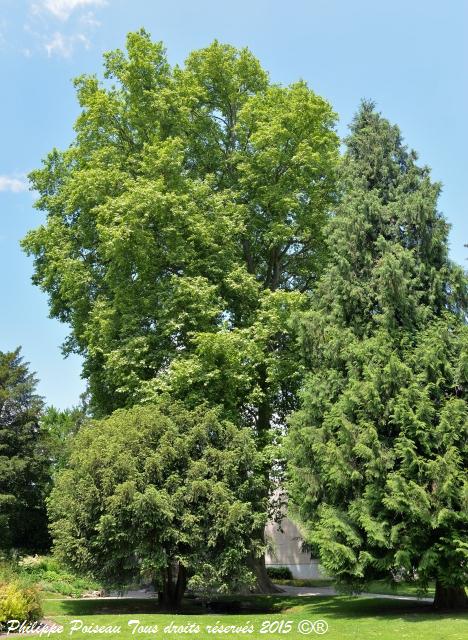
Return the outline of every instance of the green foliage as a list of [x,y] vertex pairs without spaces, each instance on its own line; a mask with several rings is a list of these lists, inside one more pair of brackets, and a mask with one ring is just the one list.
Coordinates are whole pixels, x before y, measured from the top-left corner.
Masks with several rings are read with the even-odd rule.
[[100,583],[85,575],[78,575],[72,572],[55,558],[50,556],[23,557],[14,568],[14,572],[22,583],[32,586],[36,586],[40,591],[74,597],[80,597],[87,592],[94,591],[100,591],[102,588]]
[[43,412],[41,416],[40,423],[45,448],[53,466],[54,471],[60,470],[66,466],[69,457],[73,439],[80,427],[86,419],[86,409],[83,407],[74,407],[70,409],[60,410],[52,406],[48,406]]
[[16,582],[0,583],[0,629],[5,626],[5,623],[10,620],[15,620],[32,622],[38,620],[42,617],[42,609],[38,590],[32,587],[26,588],[22,587]]
[[283,566],[277,567],[267,566],[267,572],[270,578],[274,579],[287,580],[291,580],[293,577],[291,570],[287,567]]
[[275,579],[275,583],[279,585],[298,587],[334,587],[333,580],[329,579],[325,579],[319,578],[321,579]]
[[82,354],[96,416],[160,395],[161,386],[183,399],[189,390],[194,407],[207,393],[235,422],[268,430],[274,414],[281,420],[294,404],[299,375],[294,343],[287,328],[290,310],[307,302],[307,293],[324,263],[324,224],[334,197],[338,144],[331,107],[302,82],[286,87],[274,86],[251,52],[216,42],[189,55],[184,67],[170,68],[161,43],[153,43],[143,30],[127,36],[127,53],[118,50],[105,54],[104,75],[111,83],[100,83],[95,76],[82,76],[75,82],[82,111],[76,123],[76,140],[66,152],[51,151],[42,168],[31,173],[31,182],[40,195],[36,206],[47,213],[47,223],[27,235],[23,248],[35,257],[34,282],[49,294],[51,314],[70,325],[71,333],[65,349]]
[[47,547],[48,540],[45,505],[44,501],[49,485],[49,462],[44,449],[39,423],[39,417],[43,405],[42,400],[35,392],[37,380],[28,370],[28,365],[22,361],[19,348],[12,352],[0,352],[0,549],[21,548],[37,549]]
[[[308,306],[310,291],[325,263],[324,227],[335,198],[335,171],[338,160],[338,138],[334,129],[335,116],[329,104],[300,82],[284,87],[273,85],[252,52],[216,42],[189,55],[183,67],[170,67],[162,43],[153,43],[145,31],[127,35],[127,52],[116,50],[104,55],[104,83],[93,76],[82,76],[75,81],[81,112],[75,125],[76,139],[67,151],[52,150],[41,169],[31,172],[31,183],[40,196],[35,206],[46,213],[46,223],[28,234],[22,245],[34,258],[34,282],[49,294],[51,315],[68,324],[71,331],[64,350],[80,353],[84,360],[84,376],[88,379],[93,414],[98,418],[142,402],[157,402],[165,393],[194,409],[203,401],[222,408],[223,416],[238,426],[252,428],[261,449],[275,441],[275,430],[294,407],[301,378],[297,346],[288,324],[293,312]],[[260,500],[267,497],[271,480],[268,460],[264,460]]]
[[158,405],[150,405],[116,412],[109,418],[83,426],[74,440],[69,466],[59,473],[49,500],[49,510],[55,549],[59,558],[80,572],[89,573],[109,584],[125,584],[142,575],[151,578],[160,591],[164,591],[173,580],[173,569],[175,565],[183,568],[192,584],[220,591],[252,581],[249,572],[244,569],[246,557],[250,554],[259,555],[263,550],[261,540],[253,538],[252,531],[263,530],[266,506],[259,493],[259,470],[263,463],[249,429],[240,429],[220,418],[218,410],[201,407],[191,412],[179,404]]
[[434,578],[442,587],[462,587],[467,581],[467,517],[466,486],[468,401],[466,301],[467,284],[462,272],[447,259],[447,224],[437,209],[438,186],[430,182],[428,169],[416,166],[416,155],[403,147],[398,130],[373,111],[373,106],[365,103],[354,120],[342,169],[343,197],[330,231],[330,263],[321,280],[313,309],[303,316],[299,329],[309,370],[301,410],[294,415],[286,447],[290,463],[290,506],[302,522],[306,539],[317,551],[327,573],[359,590],[369,580],[386,575],[417,580],[423,588]]
[[81,597],[85,592],[102,590],[101,584],[89,577],[73,573],[55,558],[51,556],[24,556],[20,558],[0,561],[0,583],[16,582],[23,588],[29,588],[38,589],[40,593],[44,593],[75,597]]

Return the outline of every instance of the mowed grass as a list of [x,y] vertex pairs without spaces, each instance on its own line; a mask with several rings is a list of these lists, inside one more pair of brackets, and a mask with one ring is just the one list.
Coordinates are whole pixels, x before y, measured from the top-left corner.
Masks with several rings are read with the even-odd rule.
[[[398,583],[390,583],[383,580],[373,581],[363,590],[368,593],[417,597],[422,595],[422,597],[434,597],[435,589],[432,583],[427,590],[423,593],[417,583],[402,582]],[[289,580],[275,580],[274,582],[279,585],[284,585],[296,587],[334,587],[334,582],[330,579],[291,579]]]
[[[405,582],[399,583],[390,583],[383,581],[377,581],[371,582],[366,590],[369,593],[395,595],[410,596],[417,597],[422,594],[420,587],[415,583],[409,583]],[[435,593],[435,587],[431,584],[427,590],[428,591],[422,593],[423,597],[433,598]]]
[[[158,612],[157,602],[150,600],[77,600],[45,601],[44,606],[46,618],[64,626],[64,632],[50,637],[95,638],[113,638],[117,640],[161,638],[197,638],[201,640],[212,638],[225,638],[229,640],[247,638],[255,640],[287,638],[293,640],[323,636],[329,640],[466,640],[468,636],[468,614],[435,614],[427,603],[370,598],[358,598],[343,596],[317,597],[257,596],[243,599],[243,613],[233,614],[208,614],[193,603],[187,600],[187,610],[182,614]],[[312,621],[323,620],[329,625],[326,634],[300,633],[300,623],[304,620]],[[119,627],[120,631],[114,633],[96,632],[96,627]],[[87,629],[72,632],[72,620],[80,620]],[[221,630],[229,626],[238,627],[227,633]],[[138,620],[139,630],[136,623],[129,625],[132,620]],[[247,629],[254,627],[254,633],[248,633]],[[283,634],[279,625],[283,620]],[[172,622],[172,631],[167,628]],[[217,625],[218,631],[212,632]]]

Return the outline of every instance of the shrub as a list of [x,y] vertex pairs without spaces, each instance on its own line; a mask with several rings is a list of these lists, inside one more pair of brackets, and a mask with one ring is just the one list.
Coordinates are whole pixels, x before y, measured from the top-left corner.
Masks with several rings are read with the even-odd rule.
[[[262,551],[267,506],[262,487],[265,459],[258,449],[250,429],[241,428],[225,419],[219,409],[200,404],[191,410],[179,402],[163,399],[156,405],[145,405],[117,411],[107,418],[82,427],[74,440],[69,466],[58,474],[48,502],[54,545],[58,558],[82,573],[94,575],[108,585],[123,585],[147,575],[162,596],[163,605],[178,609],[188,577],[188,586],[193,590],[211,593],[223,593],[244,589],[254,583],[254,577],[247,565],[248,558]],[[177,570],[176,589],[170,587]]]
[[30,622],[38,620],[42,617],[42,610],[38,590],[34,587],[22,587],[18,582],[0,583],[0,628],[4,627],[6,622],[13,619],[17,620]]
[[16,576],[11,563],[7,561],[2,559],[0,562],[0,584],[6,583],[15,580]]
[[84,592],[101,590],[102,587],[100,583],[85,576],[79,576],[69,570],[55,558],[50,556],[28,556],[19,561],[19,566],[18,573],[24,582],[28,584],[36,584],[42,591],[58,593],[65,596],[80,597]]
[[292,572],[288,567],[282,566],[278,566],[276,567],[267,567],[267,573],[270,578],[275,579],[279,579],[288,580],[293,578]]
[[281,585],[297,587],[317,587],[321,588],[326,587],[332,587],[334,584],[333,580],[328,578],[315,578],[309,579],[306,578],[302,579],[275,579],[275,583]]
[[0,559],[0,584],[15,582],[24,588],[34,587],[43,592],[55,593],[66,596],[79,597],[85,592],[102,590],[102,584],[86,576],[78,576],[65,567],[53,556],[25,556],[19,559]]
[[44,558],[40,556],[36,555],[32,556],[31,555],[22,557],[18,562],[18,565],[26,570],[33,570],[44,566]]

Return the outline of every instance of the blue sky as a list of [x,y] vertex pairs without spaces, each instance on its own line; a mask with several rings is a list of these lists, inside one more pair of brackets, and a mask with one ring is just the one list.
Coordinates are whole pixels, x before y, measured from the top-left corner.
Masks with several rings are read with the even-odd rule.
[[361,98],[373,98],[386,117],[399,124],[408,144],[419,152],[421,162],[431,165],[434,177],[445,185],[439,206],[452,225],[451,252],[453,259],[464,265],[468,252],[463,246],[468,240],[468,194],[465,156],[468,145],[468,119],[466,115],[468,92],[468,1],[396,0],[238,0],[231,2],[213,0],[0,0],[0,55],[3,91],[0,106],[2,141],[0,152],[0,350],[6,351],[22,345],[24,355],[40,379],[39,390],[49,404],[65,407],[76,403],[83,388],[79,357],[62,358],[60,346],[68,330],[48,317],[47,298],[30,283],[32,268],[30,259],[23,255],[17,243],[27,230],[41,222],[41,215],[33,209],[34,195],[27,190],[26,175],[52,147],[66,148],[73,136],[72,126],[78,112],[70,79],[84,72],[100,72],[102,51],[124,46],[126,32],[145,26],[156,40],[164,41],[171,63],[182,63],[189,51],[206,45],[215,38],[239,46],[248,46],[259,58],[275,82],[289,83],[303,77],[316,92],[330,100],[340,117],[339,131],[342,136]]

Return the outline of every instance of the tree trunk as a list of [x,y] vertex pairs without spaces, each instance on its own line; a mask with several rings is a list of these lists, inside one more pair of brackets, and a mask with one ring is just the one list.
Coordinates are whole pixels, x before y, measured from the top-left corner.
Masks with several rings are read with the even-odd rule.
[[256,578],[256,585],[255,592],[261,594],[282,593],[284,590],[274,584],[268,575],[266,569],[264,555],[259,558],[255,557],[249,557],[248,562],[248,566],[254,574]]
[[163,580],[163,586],[162,590],[158,592],[158,601],[162,607],[172,610],[176,610],[180,608],[183,596],[185,592],[187,581],[186,568],[179,564],[177,570],[177,581],[174,580],[174,567],[172,563],[169,563],[164,573]]
[[468,610],[468,599],[464,587],[455,587],[444,585],[437,579],[436,584],[435,595],[433,605],[435,609],[442,610]]
[[181,604],[186,588],[187,584],[187,575],[185,567],[179,563],[177,581],[175,586],[174,597],[174,603],[177,608],[179,608]]
[[[257,446],[261,451],[269,442],[269,434],[271,426],[272,412],[272,408],[268,398],[269,389],[267,379],[267,369],[263,362],[259,367],[259,379],[258,383],[264,395],[263,401],[259,404],[256,424],[257,438]],[[248,558],[247,563],[248,567],[254,574],[256,578],[256,593],[268,594],[275,593],[282,593],[284,590],[274,585],[267,573],[265,563],[265,559],[263,555],[259,558],[252,555]],[[270,468],[266,466],[263,468],[265,497],[269,495],[270,481]],[[265,537],[264,529],[253,537],[264,541]]]

